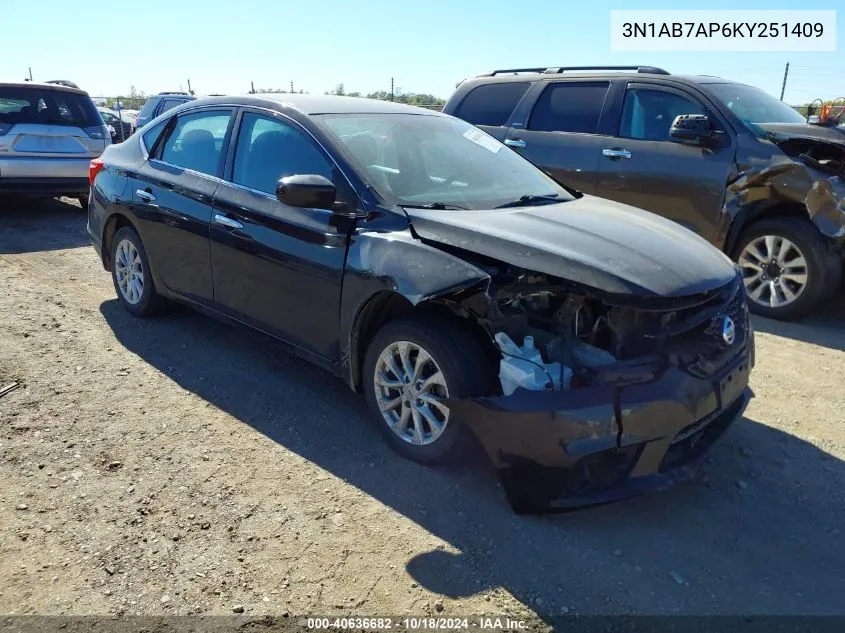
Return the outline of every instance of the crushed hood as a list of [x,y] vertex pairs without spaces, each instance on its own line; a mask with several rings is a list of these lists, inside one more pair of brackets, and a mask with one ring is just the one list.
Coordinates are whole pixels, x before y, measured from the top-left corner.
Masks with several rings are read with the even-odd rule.
[[773,135],[774,141],[795,138],[811,139],[821,141],[837,144],[845,145],[845,136],[833,128],[816,125],[807,124],[777,123],[759,123],[759,127]]
[[417,234],[423,239],[499,260],[512,265],[579,283],[607,292],[666,297],[687,296],[713,290],[730,282],[736,274],[734,265],[722,252],[694,233],[669,220],[629,206],[591,196],[584,196],[576,200],[539,206],[480,211],[405,209]]

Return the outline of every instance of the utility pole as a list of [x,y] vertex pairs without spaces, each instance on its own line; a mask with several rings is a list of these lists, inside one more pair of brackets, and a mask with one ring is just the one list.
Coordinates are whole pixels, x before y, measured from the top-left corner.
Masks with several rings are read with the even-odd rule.
[[789,70],[789,62],[787,62],[785,68],[784,76],[783,81],[781,93],[780,97],[780,101],[783,101],[788,74]]
[[255,94],[254,81],[251,81],[250,84],[251,85],[250,94]]
[[190,79],[187,79],[188,90],[189,94],[193,95],[194,94],[191,87]]
[[294,93],[294,88],[293,81],[291,81],[290,84],[290,93]]
[[391,77],[391,85],[390,96],[391,94],[390,100],[393,101],[394,101],[394,79],[395,78]]

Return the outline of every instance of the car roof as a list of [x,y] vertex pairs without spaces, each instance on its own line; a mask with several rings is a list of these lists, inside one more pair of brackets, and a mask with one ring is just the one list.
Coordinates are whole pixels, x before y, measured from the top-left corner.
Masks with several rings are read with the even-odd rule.
[[278,110],[285,109],[294,109],[305,115],[325,114],[386,113],[425,114],[436,116],[445,116],[438,112],[405,104],[387,101],[354,97],[331,95],[319,95],[280,93],[264,93],[259,95],[240,95],[202,98],[192,102],[191,107],[207,104],[250,105]]
[[518,74],[512,73],[505,73],[493,75],[484,74],[468,78],[460,84],[468,84],[508,83],[519,80],[528,81],[540,81],[544,82],[566,80],[572,81],[585,80],[604,80],[625,78],[635,81],[645,79],[668,83],[707,84],[730,84],[745,85],[739,82],[714,76],[702,75],[677,75],[666,73],[632,72],[604,72],[575,72],[547,73],[527,72]]
[[81,89],[53,83],[27,82],[0,82],[0,88],[5,87],[13,87],[17,88],[49,90],[74,93],[81,95],[87,95],[88,93]]

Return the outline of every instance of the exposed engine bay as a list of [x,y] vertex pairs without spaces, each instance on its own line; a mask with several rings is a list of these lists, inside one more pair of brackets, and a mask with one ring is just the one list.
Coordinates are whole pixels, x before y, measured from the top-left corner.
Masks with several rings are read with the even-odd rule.
[[845,147],[836,144],[803,137],[797,137],[775,142],[784,153],[828,174],[835,175],[845,178]]
[[[519,386],[536,390],[553,390],[591,386],[599,382],[602,369],[623,363],[642,365],[672,356],[672,361],[681,365],[704,363],[722,350],[721,338],[709,330],[715,317],[742,308],[740,285],[737,279],[721,290],[690,297],[634,301],[631,297],[615,297],[548,276],[511,267],[504,275],[499,274],[494,296],[488,298],[486,314],[481,321],[494,339],[502,355],[503,361],[500,375],[505,393],[509,391],[503,374],[508,372],[507,363],[526,361],[537,367],[537,381],[529,380]],[[737,318],[737,328],[745,319]],[[708,373],[703,364],[700,373]]]

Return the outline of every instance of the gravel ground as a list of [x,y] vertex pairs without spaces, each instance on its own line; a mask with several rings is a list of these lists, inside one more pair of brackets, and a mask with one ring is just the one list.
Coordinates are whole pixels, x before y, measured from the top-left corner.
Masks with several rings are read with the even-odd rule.
[[72,202],[0,202],[0,386],[19,380],[23,386],[0,399],[0,613],[5,614],[297,614],[415,615],[530,614],[845,614],[843,529],[845,485],[845,305],[840,301],[824,315],[796,325],[757,319],[758,363],[751,382],[756,395],[743,421],[722,440],[698,480],[663,493],[556,517],[520,517],[512,514],[492,471],[480,456],[459,467],[432,470],[400,459],[381,442],[361,400],[330,375],[267,345],[267,340],[180,308],[154,320],[134,320],[118,306],[110,279],[87,242],[84,213]]

